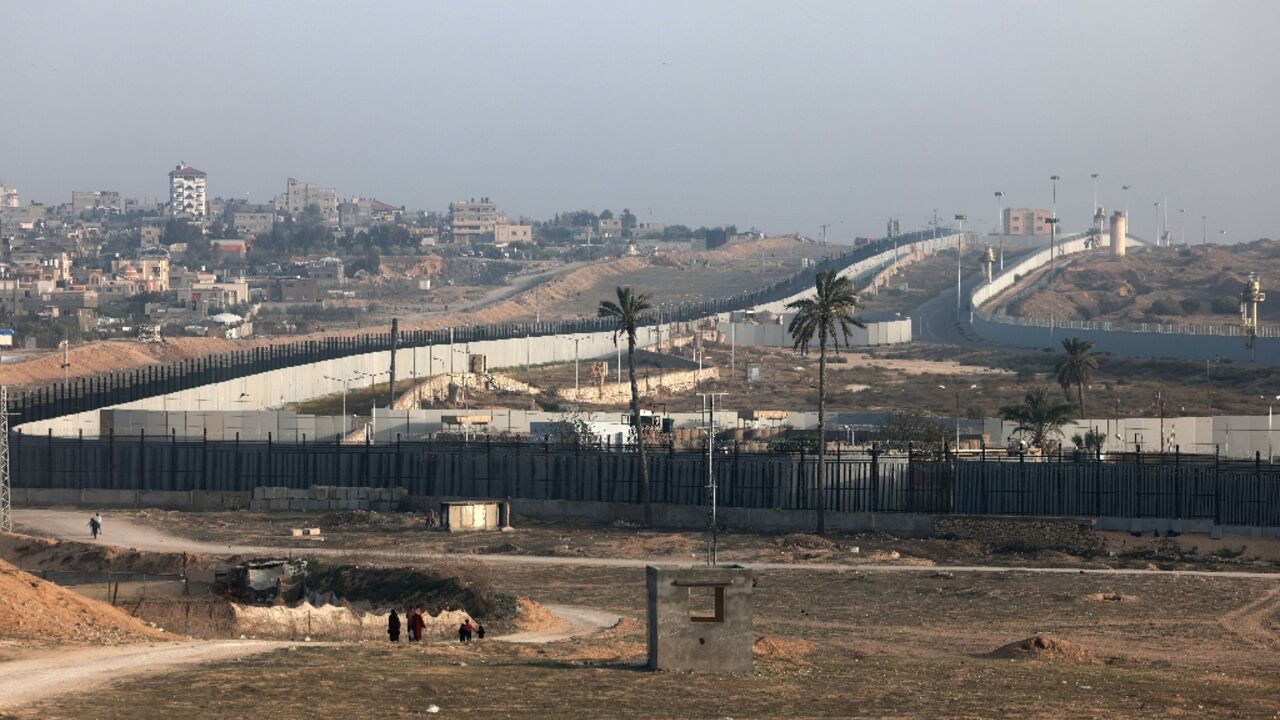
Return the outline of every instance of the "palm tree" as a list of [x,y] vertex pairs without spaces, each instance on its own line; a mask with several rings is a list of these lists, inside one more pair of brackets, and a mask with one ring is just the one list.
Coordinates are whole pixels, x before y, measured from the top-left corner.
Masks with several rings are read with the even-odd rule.
[[785,307],[797,311],[788,328],[795,349],[805,353],[816,334],[818,341],[819,359],[818,410],[818,474],[817,533],[825,533],[826,489],[825,446],[825,374],[827,349],[829,342],[838,350],[842,337],[846,342],[853,327],[866,327],[854,314],[862,305],[849,278],[840,276],[833,270],[818,272],[815,278],[815,296],[790,302]]
[[1047,388],[1041,387],[1034,389],[1026,394],[1021,404],[1002,407],[1000,413],[1002,420],[1018,423],[1014,432],[1030,435],[1032,447],[1037,447],[1044,451],[1048,449],[1052,436],[1061,434],[1061,428],[1072,421],[1072,404],[1059,401],[1051,397]]
[[1098,366],[1097,359],[1091,355],[1094,342],[1073,337],[1062,340],[1064,354],[1055,367],[1056,379],[1069,399],[1071,387],[1075,386],[1081,418],[1086,415],[1083,387],[1092,382]]
[[606,300],[601,302],[598,311],[598,317],[612,319],[617,323],[614,330],[613,339],[616,346],[620,334],[625,334],[627,341],[627,359],[631,393],[630,411],[641,471],[640,493],[643,499],[645,523],[650,526],[654,523],[650,495],[649,470],[647,464],[644,441],[644,435],[639,412],[639,395],[635,369],[634,353],[637,341],[637,326],[644,318],[645,313],[651,309],[650,295],[646,293],[636,293],[632,288],[618,286],[616,290],[617,302]]

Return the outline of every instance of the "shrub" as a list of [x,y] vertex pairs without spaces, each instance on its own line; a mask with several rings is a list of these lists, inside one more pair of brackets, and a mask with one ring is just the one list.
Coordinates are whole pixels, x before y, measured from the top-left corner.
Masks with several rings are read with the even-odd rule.
[[1195,313],[1200,311],[1202,304],[1200,300],[1196,298],[1184,298],[1178,302],[1185,313]]
[[1175,316],[1180,314],[1181,310],[1178,304],[1167,298],[1159,298],[1152,303],[1148,309],[1148,313],[1153,315],[1168,316]]
[[1230,295],[1224,295],[1216,298],[1212,301],[1211,308],[1214,313],[1225,314],[1234,314],[1239,312],[1239,305],[1240,301],[1235,297]]

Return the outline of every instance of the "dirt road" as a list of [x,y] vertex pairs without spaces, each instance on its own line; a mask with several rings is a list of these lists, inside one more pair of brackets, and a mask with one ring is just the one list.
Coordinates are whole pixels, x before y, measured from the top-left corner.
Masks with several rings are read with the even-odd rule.
[[89,647],[47,653],[18,660],[0,663],[0,709],[16,707],[74,692],[82,692],[128,676],[172,669],[177,667],[246,656],[286,647],[292,644],[283,642],[229,640],[191,643],[153,644],[107,647]]
[[582,607],[556,604],[548,604],[543,607],[565,622],[565,626],[557,630],[543,631],[530,631],[495,637],[495,640],[515,643],[538,644],[554,642],[599,633],[615,625],[620,619],[619,615]]
[[[227,545],[198,541],[165,534],[145,525],[107,515],[104,521],[104,534],[96,541],[89,538],[87,524],[89,513],[85,511],[15,508],[12,515],[19,531],[85,542],[134,548],[138,550],[177,553],[277,555],[284,551],[278,547]],[[1092,575],[1143,575],[1198,576],[1265,579],[1280,582],[1280,573],[1266,572],[1188,570],[1167,571],[1132,568],[1016,567],[972,565],[918,565],[748,562],[739,564],[756,570],[809,572],[932,573],[943,571],[951,573],[1025,573]],[[455,553],[409,553],[371,550],[339,550],[324,548],[309,548],[307,553],[331,557],[354,555],[411,561],[432,559],[501,565],[583,566],[590,567],[643,567],[657,563],[689,564],[687,556],[674,557],[660,556],[645,558],[577,557]]]

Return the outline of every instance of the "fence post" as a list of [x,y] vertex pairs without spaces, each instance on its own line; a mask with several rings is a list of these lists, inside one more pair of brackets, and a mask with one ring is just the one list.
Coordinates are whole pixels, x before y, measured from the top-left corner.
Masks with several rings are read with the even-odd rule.
[[1175,445],[1174,449],[1175,471],[1175,519],[1182,519],[1183,515],[1183,485],[1180,467],[1180,445]]
[[1265,514],[1263,500],[1260,450],[1255,450],[1255,474],[1254,474],[1256,518],[1256,523],[1261,530]]
[[145,477],[145,462],[146,458],[145,451],[145,428],[140,428],[139,441],[138,470],[138,479],[135,488],[140,488],[144,487]]
[[873,443],[870,452],[871,463],[870,468],[871,499],[869,512],[879,512],[879,461],[880,451],[878,443]]

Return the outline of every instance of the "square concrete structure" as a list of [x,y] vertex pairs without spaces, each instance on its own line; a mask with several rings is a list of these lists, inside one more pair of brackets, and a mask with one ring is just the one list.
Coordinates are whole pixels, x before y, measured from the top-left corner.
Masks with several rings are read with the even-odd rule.
[[655,670],[714,672],[752,672],[752,571],[740,566],[696,567],[648,566],[646,570],[648,595],[648,668]]
[[442,529],[450,532],[493,531],[509,527],[509,504],[496,500],[476,500],[472,501],[451,501],[441,502],[441,515]]

